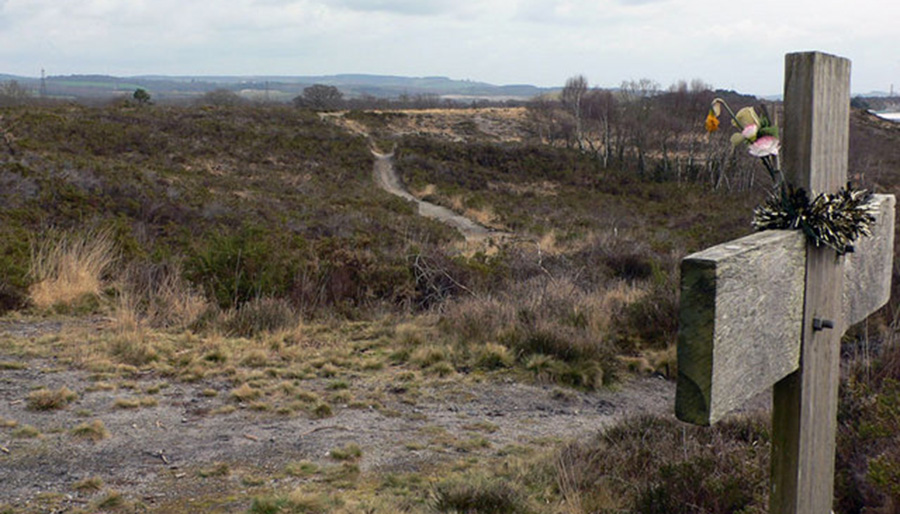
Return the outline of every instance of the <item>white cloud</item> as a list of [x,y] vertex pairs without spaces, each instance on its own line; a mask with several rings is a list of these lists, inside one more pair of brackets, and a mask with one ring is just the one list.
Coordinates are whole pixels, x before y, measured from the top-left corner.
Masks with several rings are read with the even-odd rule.
[[677,79],[701,78],[718,86],[763,94],[780,92],[783,54],[790,51],[820,49],[854,59],[854,88],[863,91],[900,84],[900,64],[895,54],[900,38],[895,25],[900,16],[900,2],[865,7],[842,0],[799,0],[792,2],[768,0],[737,4],[710,0],[499,0],[479,3],[448,0],[223,0],[213,3],[197,0],[0,0],[0,72],[36,75],[43,66],[51,73],[305,74],[362,72],[413,75],[442,75],[501,83],[562,84],[567,77],[581,72],[599,85],[610,86],[631,78],[650,77],[665,86]]
[[443,14],[451,10],[456,3],[450,0],[338,0],[333,4],[356,11],[367,12],[384,12],[402,15],[428,15]]

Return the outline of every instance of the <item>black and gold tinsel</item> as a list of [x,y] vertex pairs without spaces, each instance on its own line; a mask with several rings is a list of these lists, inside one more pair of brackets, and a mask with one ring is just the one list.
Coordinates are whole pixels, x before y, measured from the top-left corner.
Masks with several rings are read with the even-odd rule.
[[871,236],[870,228],[875,219],[872,213],[870,202],[872,195],[869,191],[853,189],[849,183],[835,194],[819,194],[811,202],[807,192],[802,188],[796,188],[789,184],[784,184],[761,205],[754,209],[753,227],[758,231],[777,229],[801,229],[809,240],[817,246],[825,245],[832,248],[840,255],[854,251],[853,243],[861,236]]

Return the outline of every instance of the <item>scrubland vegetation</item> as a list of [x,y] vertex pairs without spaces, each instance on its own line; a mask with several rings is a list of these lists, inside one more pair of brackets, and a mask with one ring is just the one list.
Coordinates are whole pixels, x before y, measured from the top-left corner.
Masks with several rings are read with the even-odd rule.
[[[585,89],[531,104],[516,141],[499,142],[474,122],[453,128],[454,138],[395,133],[391,125],[411,113],[348,113],[373,139],[347,133],[310,110],[281,106],[241,105],[182,107],[118,104],[96,109],[72,105],[20,106],[0,109],[0,310],[10,320],[90,319],[104,325],[30,338],[0,337],[0,370],[27,369],[29,359],[48,358],[91,374],[94,390],[115,393],[112,409],[151,410],[168,384],[217,381],[202,394],[219,402],[209,416],[227,416],[239,407],[274,416],[330,418],[339,405],[393,414],[384,402],[385,391],[401,391],[413,399],[425,382],[515,380],[583,391],[617,386],[634,374],[657,374],[674,380],[678,263],[685,254],[750,232],[749,215],[766,191],[751,162],[732,152],[726,134],[708,141],[699,127],[713,94],[696,84],[661,92],[641,81],[616,94]],[[687,427],[667,417],[639,416],[584,441],[492,448],[483,436],[497,427],[473,421],[470,438],[459,439],[434,427],[423,444],[468,455],[415,470],[379,474],[359,468],[367,450],[354,443],[329,449],[327,466],[303,460],[268,472],[223,462],[198,464],[190,479],[234,484],[255,494],[240,509],[256,512],[765,512],[769,451],[768,420],[750,413],[709,429]],[[894,341],[898,311],[896,294],[888,307],[847,336],[846,378],[842,388],[836,512],[892,512],[900,502],[900,442],[897,438],[900,351]],[[411,205],[372,186],[370,143],[394,146],[399,175],[414,194],[514,236],[482,245],[467,243],[452,229],[419,217]],[[851,174],[861,185],[896,194],[900,184],[900,129],[856,111],[853,118]],[[87,511],[141,511],[148,506],[90,476],[74,486],[95,495]],[[26,396],[27,408],[40,413],[67,410],[82,392],[63,387],[37,389]],[[67,428],[68,438],[87,445],[115,437],[100,419],[85,419]],[[0,444],[8,437],[41,440],[41,429],[0,418]],[[292,489],[265,488],[272,474],[302,482]],[[353,387],[360,376],[378,377],[376,391]]]

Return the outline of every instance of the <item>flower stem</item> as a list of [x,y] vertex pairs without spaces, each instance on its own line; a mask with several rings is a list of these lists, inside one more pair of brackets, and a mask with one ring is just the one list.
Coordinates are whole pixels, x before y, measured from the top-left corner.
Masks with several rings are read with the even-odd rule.
[[717,97],[712,100],[712,104],[717,103],[724,107],[734,122],[740,130],[744,130],[744,126],[737,119],[735,114],[727,103],[721,98]]

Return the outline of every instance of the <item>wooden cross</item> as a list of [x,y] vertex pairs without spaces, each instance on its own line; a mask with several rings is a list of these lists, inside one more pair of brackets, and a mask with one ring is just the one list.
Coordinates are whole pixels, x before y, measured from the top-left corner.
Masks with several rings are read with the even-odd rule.
[[[765,231],[687,256],[682,262],[678,346],[678,378],[675,413],[683,421],[706,425],[714,423],[750,398],[773,387],[773,432],[770,512],[774,514],[800,513],[825,514],[832,509],[840,340],[847,327],[866,318],[889,300],[893,252],[895,198],[891,195],[876,195],[873,235],[857,240],[855,252],[840,257],[832,249],[810,245],[800,231]],[[846,183],[849,139],[849,94],[850,62],[846,59],[816,52],[786,55],[782,163],[787,180],[813,194],[833,192]]]

